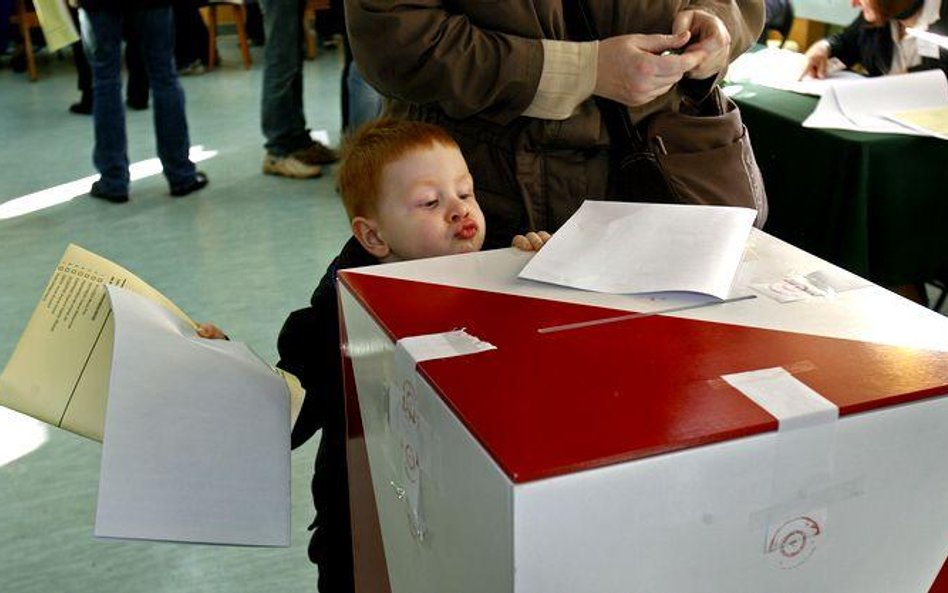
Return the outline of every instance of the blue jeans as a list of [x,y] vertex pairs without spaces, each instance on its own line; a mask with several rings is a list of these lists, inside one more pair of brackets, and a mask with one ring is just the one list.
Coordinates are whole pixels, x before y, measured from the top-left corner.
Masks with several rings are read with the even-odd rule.
[[348,93],[349,111],[347,126],[350,132],[355,130],[365,122],[379,117],[382,109],[382,97],[362,76],[354,60],[350,65],[346,80],[346,88]]
[[172,188],[185,186],[194,181],[196,170],[188,155],[190,146],[184,96],[174,64],[174,32],[172,10],[167,7],[155,9],[118,11],[108,10],[79,10],[83,41],[93,74],[93,113],[95,136],[93,163],[101,175],[100,189],[108,195],[127,195],[129,183],[125,111],[122,99],[121,54],[123,20],[128,20],[141,44],[141,53],[151,87],[154,123],[158,157],[162,164],[164,174]]
[[268,152],[276,156],[285,156],[308,147],[312,144],[306,124],[303,106],[303,36],[302,19],[305,0],[261,0],[265,32],[264,65],[261,110],[262,131],[266,140],[265,147]]

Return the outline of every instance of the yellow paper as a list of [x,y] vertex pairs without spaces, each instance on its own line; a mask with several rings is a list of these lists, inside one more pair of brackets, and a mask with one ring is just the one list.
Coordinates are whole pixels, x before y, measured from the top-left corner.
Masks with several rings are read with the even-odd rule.
[[142,295],[161,305],[194,327],[195,323],[165,296],[121,266],[75,245],[70,245],[56,268],[7,365],[0,377],[0,404],[59,427],[96,440],[102,439],[112,357],[113,323],[110,304],[104,285],[117,285]]
[[923,131],[930,132],[943,138],[948,138],[948,106],[918,109],[903,111],[892,113],[889,117],[900,123]]
[[[115,285],[139,294],[163,307],[196,329],[197,324],[164,295],[123,267],[71,243],[52,275],[6,367],[0,375],[0,404],[43,421],[97,441],[103,438],[114,338],[114,318],[105,285]],[[287,385],[290,397],[291,427],[299,412],[305,393],[296,376],[276,369]]]
[[80,39],[67,8],[62,0],[34,0],[34,5],[49,51],[55,51],[72,44]]

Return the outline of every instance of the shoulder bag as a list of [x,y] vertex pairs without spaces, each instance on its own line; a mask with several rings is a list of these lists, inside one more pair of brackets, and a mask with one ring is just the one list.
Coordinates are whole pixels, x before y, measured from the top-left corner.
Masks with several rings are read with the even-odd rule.
[[[742,121],[737,105],[715,84],[708,96],[699,101],[684,97],[678,111],[665,111],[654,114],[636,124],[632,122],[627,108],[622,104],[600,97],[595,97],[610,134],[613,154],[613,172],[622,199],[633,201],[738,206],[751,208],[757,211],[755,226],[762,228],[767,217],[768,205],[761,174],[754,155],[748,132]],[[567,14],[571,36],[579,40],[600,39],[585,0],[566,0],[564,7],[572,3],[573,19]]]

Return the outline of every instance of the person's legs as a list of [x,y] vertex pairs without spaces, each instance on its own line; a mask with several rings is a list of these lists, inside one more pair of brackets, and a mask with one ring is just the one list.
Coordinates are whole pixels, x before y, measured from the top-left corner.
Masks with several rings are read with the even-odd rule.
[[[80,92],[80,100],[76,103],[70,105],[69,109],[72,113],[81,114],[92,114],[92,75],[91,68],[83,50],[83,45],[81,40],[71,45],[74,65],[77,72],[77,87]],[[70,14],[77,29],[81,28],[77,9],[70,9]]]
[[303,45],[302,17],[304,5],[303,0],[262,0],[266,40],[264,60],[262,103],[262,130],[266,140],[265,147],[269,154],[279,157],[284,157],[308,147],[312,142],[307,129],[303,109],[303,85],[302,81]]
[[247,35],[253,45],[263,45],[265,41],[262,12],[259,3],[255,0],[249,0],[245,3],[246,13],[246,27]]
[[344,410],[341,393],[339,399],[331,406],[338,409],[328,410],[327,424],[324,426],[315,464],[311,490],[317,514],[311,528],[313,532],[308,549],[309,558],[318,568],[318,592],[323,593],[353,593],[354,587],[352,540],[345,441]]
[[0,27],[0,55],[5,54],[9,41],[9,29],[10,17],[12,14],[13,4],[13,0],[0,0],[0,23],[3,23]]
[[141,42],[141,51],[152,90],[154,121],[158,155],[173,193],[178,189],[192,185],[196,178],[195,164],[189,159],[190,142],[185,109],[185,97],[177,76],[174,64],[174,31],[171,7],[163,7],[133,12]]
[[83,42],[93,75],[93,114],[95,138],[93,162],[101,177],[94,187],[93,193],[99,197],[114,196],[127,196],[129,181],[125,116],[121,95],[121,63],[122,17],[117,11],[87,11],[82,9],[80,15]]
[[190,74],[203,74],[208,61],[208,31],[200,15],[198,4],[196,0],[173,0],[172,5],[175,29],[175,59],[179,75]]
[[358,69],[357,64],[353,61],[349,66],[346,80],[348,99],[348,115],[347,130],[353,131],[366,122],[376,118],[380,115],[382,107],[382,99],[380,94],[363,78]]
[[124,27],[123,33],[126,44],[125,51],[125,62],[127,74],[126,93],[126,107],[137,110],[144,110],[148,108],[150,86],[142,51],[141,34],[134,23],[127,22]]

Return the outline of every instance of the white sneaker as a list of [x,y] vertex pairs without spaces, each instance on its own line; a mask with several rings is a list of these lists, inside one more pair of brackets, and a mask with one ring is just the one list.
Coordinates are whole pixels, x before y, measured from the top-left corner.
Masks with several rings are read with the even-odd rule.
[[263,162],[263,174],[283,176],[293,178],[314,178],[322,175],[321,166],[304,163],[293,155],[282,157],[266,153]]

